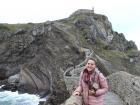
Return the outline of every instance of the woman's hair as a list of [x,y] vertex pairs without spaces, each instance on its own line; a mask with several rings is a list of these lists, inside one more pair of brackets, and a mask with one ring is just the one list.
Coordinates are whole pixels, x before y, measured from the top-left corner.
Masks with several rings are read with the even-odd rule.
[[94,61],[96,65],[97,63],[96,59],[95,59],[91,57],[89,57],[88,59],[87,57],[86,63],[90,60]]

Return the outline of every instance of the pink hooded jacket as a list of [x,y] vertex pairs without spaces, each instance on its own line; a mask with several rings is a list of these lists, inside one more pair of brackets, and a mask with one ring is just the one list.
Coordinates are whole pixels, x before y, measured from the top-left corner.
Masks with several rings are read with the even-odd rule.
[[[84,82],[82,77],[83,75],[83,73],[84,69],[80,74],[79,86],[76,88],[75,92],[76,91],[81,92],[79,93],[83,96],[84,104],[85,105],[103,105],[103,96],[108,90],[108,85],[106,79],[102,73],[96,68],[94,72],[90,75],[90,80],[93,80],[94,77],[94,81],[98,81],[100,88],[97,90],[95,95],[89,95],[89,88],[87,84],[87,83]],[[96,74],[96,75],[93,74],[97,73]]]

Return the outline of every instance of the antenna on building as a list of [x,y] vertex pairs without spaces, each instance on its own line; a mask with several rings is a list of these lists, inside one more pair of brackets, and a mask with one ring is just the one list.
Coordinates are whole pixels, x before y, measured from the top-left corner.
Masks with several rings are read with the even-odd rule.
[[94,14],[94,7],[92,7],[92,11]]

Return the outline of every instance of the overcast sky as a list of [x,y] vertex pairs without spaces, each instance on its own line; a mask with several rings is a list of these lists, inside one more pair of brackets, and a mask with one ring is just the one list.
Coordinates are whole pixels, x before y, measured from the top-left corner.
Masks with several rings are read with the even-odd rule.
[[65,18],[72,14],[75,11],[79,9],[92,9],[94,6],[95,13],[102,14],[106,15],[111,23],[112,23],[113,29],[113,30],[118,32],[119,33],[124,33],[125,36],[127,40],[132,40],[135,42],[139,49],[140,49],[140,42],[138,36],[140,33],[140,3],[136,0],[0,0],[0,23],[28,23],[30,22],[35,23],[44,22],[48,20],[53,21],[51,20],[56,20]]

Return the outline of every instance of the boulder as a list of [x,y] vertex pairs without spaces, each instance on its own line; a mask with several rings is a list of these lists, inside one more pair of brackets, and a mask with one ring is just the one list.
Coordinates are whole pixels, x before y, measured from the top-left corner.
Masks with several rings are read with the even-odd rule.
[[124,101],[126,105],[140,105],[140,77],[133,75],[130,74],[126,72],[122,71],[116,73],[114,73],[108,77],[109,90],[114,92],[115,93],[120,96],[120,98]]

